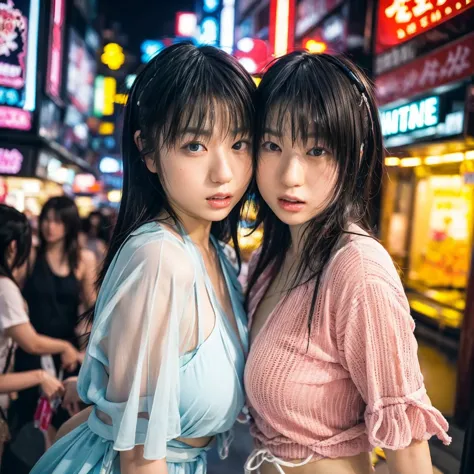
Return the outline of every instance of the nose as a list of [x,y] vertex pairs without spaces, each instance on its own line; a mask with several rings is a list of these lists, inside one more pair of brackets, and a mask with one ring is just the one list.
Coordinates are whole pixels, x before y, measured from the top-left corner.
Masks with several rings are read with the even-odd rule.
[[218,184],[226,184],[230,182],[233,178],[233,174],[231,166],[229,160],[229,158],[223,149],[216,150],[212,159],[210,174],[210,178],[213,183]]
[[282,184],[289,188],[298,187],[304,185],[304,168],[297,154],[294,154],[282,159],[282,163],[281,178]]

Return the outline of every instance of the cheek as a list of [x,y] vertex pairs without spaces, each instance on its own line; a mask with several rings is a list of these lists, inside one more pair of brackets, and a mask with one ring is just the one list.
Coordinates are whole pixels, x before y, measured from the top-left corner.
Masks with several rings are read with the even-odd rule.
[[310,172],[310,177],[311,187],[317,200],[321,202],[330,198],[337,183],[338,175],[336,166],[332,163],[318,166],[318,167]]
[[201,177],[202,167],[193,166],[192,162],[176,159],[168,160],[162,162],[163,185],[164,189],[171,199],[180,201],[181,200],[192,192],[198,187],[202,187]]
[[257,169],[257,183],[262,186],[264,186],[274,180],[276,170],[274,161],[272,164],[272,160],[264,158],[260,158],[258,162]]
[[242,157],[237,160],[236,161],[233,166],[233,173],[234,177],[240,185],[241,180],[243,183],[241,184],[248,184],[251,178],[253,170],[252,167],[252,159],[250,155],[247,157]]

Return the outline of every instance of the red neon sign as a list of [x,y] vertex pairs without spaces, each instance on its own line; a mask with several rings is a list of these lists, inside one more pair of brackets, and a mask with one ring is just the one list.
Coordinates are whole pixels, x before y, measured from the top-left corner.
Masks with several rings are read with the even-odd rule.
[[293,50],[294,46],[294,32],[295,10],[295,0],[270,0],[270,12],[269,35],[269,40],[272,47],[274,56],[277,57],[281,56]]
[[381,75],[376,78],[376,92],[379,105],[390,103],[402,97],[406,98],[414,96],[442,85],[459,81],[471,75],[474,67],[474,32],[461,39],[407,64],[394,70]]
[[49,42],[49,55],[47,71],[47,76],[46,91],[53,99],[60,100],[62,77],[63,34],[63,26],[65,15],[65,0],[53,0],[51,26]]
[[390,48],[406,41],[421,33],[430,29],[468,9],[474,6],[473,0],[380,0],[378,10],[376,52],[380,53],[386,49]]
[[176,15],[176,19],[175,32],[176,36],[191,37],[195,35],[197,24],[197,18],[195,13],[189,12],[177,12]]

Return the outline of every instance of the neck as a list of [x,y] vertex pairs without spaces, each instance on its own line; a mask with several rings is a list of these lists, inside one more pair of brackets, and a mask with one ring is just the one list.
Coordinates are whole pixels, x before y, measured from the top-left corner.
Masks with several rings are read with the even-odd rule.
[[210,221],[200,219],[186,214],[177,210],[175,210],[177,216],[186,233],[197,246],[209,253],[210,247],[210,237],[212,222]]
[[288,251],[288,256],[293,259],[296,259],[301,253],[304,247],[305,240],[304,231],[307,224],[300,224],[302,225],[289,226],[291,238],[292,243],[290,248]]
[[59,240],[59,241],[46,244],[46,253],[63,258],[63,257],[65,253],[65,244],[64,240]]

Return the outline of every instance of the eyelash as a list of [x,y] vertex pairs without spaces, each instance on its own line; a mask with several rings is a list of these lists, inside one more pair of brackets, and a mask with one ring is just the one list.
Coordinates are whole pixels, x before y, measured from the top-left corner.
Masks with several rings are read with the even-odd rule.
[[[187,144],[186,144],[181,148],[191,154],[196,154],[207,150],[205,146],[202,143],[198,142],[191,142]],[[239,140],[232,145],[232,148],[236,151],[242,152],[243,151],[247,151],[250,146],[249,142],[245,140]],[[190,150],[189,146],[190,147],[196,145],[204,148],[204,150]],[[247,146],[243,149],[235,149],[234,146],[240,143]]]
[[[270,141],[267,141],[262,144],[262,148],[266,151],[272,153],[281,152],[281,148],[276,144],[275,143]],[[307,154],[310,156],[317,157],[325,156],[327,154],[327,150],[321,147],[315,146],[309,150]],[[320,154],[311,154],[309,153],[314,150],[317,150],[321,152]],[[278,148],[278,150],[273,150],[269,147],[271,147],[274,146]]]

